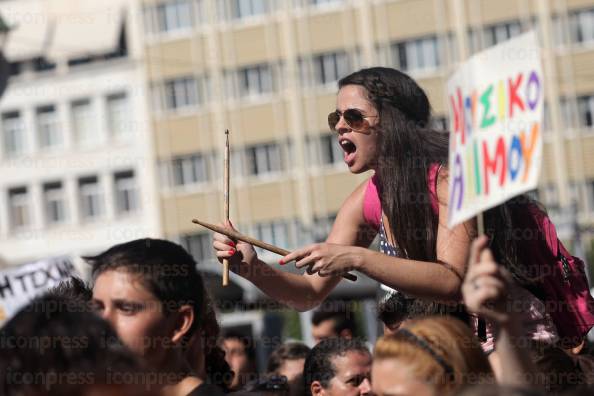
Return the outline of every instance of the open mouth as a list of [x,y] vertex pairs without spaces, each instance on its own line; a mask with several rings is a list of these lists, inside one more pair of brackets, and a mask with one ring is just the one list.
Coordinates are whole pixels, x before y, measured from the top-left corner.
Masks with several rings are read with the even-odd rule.
[[339,143],[344,152],[344,161],[350,166],[354,160],[357,148],[355,144],[351,141],[345,138],[339,139]]

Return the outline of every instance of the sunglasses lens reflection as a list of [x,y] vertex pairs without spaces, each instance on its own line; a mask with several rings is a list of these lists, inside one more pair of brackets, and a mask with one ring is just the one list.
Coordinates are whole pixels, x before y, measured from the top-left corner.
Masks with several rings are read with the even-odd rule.
[[352,110],[347,110],[343,115],[345,119],[345,120],[350,127],[357,130],[357,129],[361,129],[364,125],[364,119],[362,115],[359,111],[350,109]]
[[331,113],[328,116],[328,124],[331,130],[334,131],[340,119],[340,115],[336,111]]
[[341,117],[342,116],[349,127],[356,131],[357,130],[361,130],[366,127],[366,123],[364,117],[360,111],[353,109],[348,109],[342,114],[337,111],[333,112],[328,115],[328,125],[332,131],[336,131],[336,126],[339,122]]

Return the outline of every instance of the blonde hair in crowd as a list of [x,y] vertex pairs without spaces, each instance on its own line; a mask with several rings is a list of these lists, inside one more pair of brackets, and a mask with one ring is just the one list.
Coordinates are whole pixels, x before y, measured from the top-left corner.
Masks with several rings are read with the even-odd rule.
[[424,318],[408,322],[395,334],[378,339],[374,349],[374,360],[397,359],[411,369],[416,378],[434,387],[437,395],[449,395],[466,385],[489,383],[495,383],[494,376],[488,361],[472,331],[460,320],[450,317],[441,316]]

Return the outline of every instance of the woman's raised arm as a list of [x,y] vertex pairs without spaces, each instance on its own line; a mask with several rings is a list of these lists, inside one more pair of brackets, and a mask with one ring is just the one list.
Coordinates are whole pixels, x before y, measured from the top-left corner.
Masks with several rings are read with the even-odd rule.
[[[271,298],[300,311],[310,310],[318,306],[341,280],[340,276],[322,277],[317,274],[294,274],[272,267],[259,259],[252,245],[239,241],[235,244],[225,235],[215,233],[214,237],[213,246],[219,259],[230,258],[230,269],[250,281]],[[375,236],[375,231],[366,224],[363,214],[363,202],[368,181],[365,181],[355,189],[343,204],[340,209],[327,241],[334,244],[363,246],[367,248]]]

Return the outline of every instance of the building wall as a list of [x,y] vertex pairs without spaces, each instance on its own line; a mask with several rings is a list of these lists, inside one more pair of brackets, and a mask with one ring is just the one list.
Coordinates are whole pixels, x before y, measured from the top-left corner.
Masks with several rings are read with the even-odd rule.
[[[140,11],[135,1],[107,1],[104,6],[116,4],[126,12],[124,20],[127,56],[104,60],[98,59],[74,66],[67,64],[70,58],[59,56],[46,61],[56,64],[51,70],[40,72],[29,68],[29,59],[8,59],[12,62],[22,61],[23,72],[10,78],[10,84],[0,103],[0,130],[3,134],[0,143],[0,251],[9,264],[17,264],[54,255],[69,254],[94,254],[114,244],[142,237],[160,235],[156,181],[150,119],[148,115],[147,86],[143,63],[139,62],[143,49],[137,17]],[[4,117],[14,111],[18,111],[24,122],[25,151],[19,154],[10,149]],[[60,144],[46,149],[40,139],[42,132],[37,108],[48,105],[54,106],[55,128]],[[87,205],[83,204],[84,181],[89,177],[97,177],[98,202],[101,208],[99,215],[89,218],[85,217]],[[63,216],[59,222],[53,222],[48,203],[49,191],[47,183],[61,183]],[[27,189],[25,204],[28,215],[25,224],[19,224],[10,191],[23,187]],[[90,101],[89,123],[78,124],[75,120],[77,112],[75,102]],[[53,0],[45,3],[44,13],[28,17],[52,20],[58,13],[59,3]],[[61,43],[55,43],[57,53],[67,53],[72,49]],[[130,190],[129,202],[118,191]],[[87,125],[85,134],[80,134],[77,125]],[[9,18],[19,17],[8,10]],[[41,52],[35,56],[44,57],[48,54]],[[120,112],[111,109],[120,108]]]
[[[270,12],[233,19],[221,14],[215,1],[199,1],[197,23],[184,29],[148,35],[146,43],[149,78],[154,86],[168,79],[191,75],[210,78],[209,97],[201,103],[182,110],[159,112],[154,121],[159,160],[165,165],[169,158],[198,153],[213,153],[214,171],[208,180],[194,185],[164,189],[162,199],[164,234],[170,237],[202,232],[187,221],[194,216],[213,221],[222,217],[221,151],[225,127],[230,129],[232,147],[236,150],[272,142],[291,142],[283,170],[254,176],[243,175],[250,162],[244,162],[242,169],[232,168],[231,216],[248,230],[259,232],[256,225],[278,219],[299,222],[298,231],[302,234],[325,225],[321,219],[334,215],[352,189],[370,175],[349,175],[340,159],[321,165],[311,159],[311,137],[330,139],[325,115],[334,108],[336,85],[334,75],[322,82],[315,73],[317,55],[346,51],[347,56],[336,61],[340,76],[364,66],[383,65],[404,69],[428,92],[435,115],[443,122],[447,112],[444,89],[447,78],[461,60],[459,44],[464,43],[469,53],[489,45],[491,34],[513,35],[531,28],[538,29],[539,1],[460,1],[462,15],[456,16],[455,2],[435,0],[336,1],[317,6],[304,1],[276,1]],[[593,153],[591,124],[578,127],[579,115],[557,131],[547,130],[541,196],[557,214],[558,192],[572,188],[579,192],[579,210],[583,221],[594,221],[594,168],[588,165]],[[592,42],[578,43],[558,39],[557,24],[568,34],[573,12],[594,8],[594,0],[550,2],[547,13],[555,42],[550,44],[559,96],[565,98],[594,94],[591,77]],[[275,89],[258,95],[242,96],[241,91],[228,89],[228,73],[258,64],[268,64],[273,69]],[[400,45],[406,54],[425,44],[440,62],[424,62],[411,56],[404,65],[395,60]],[[563,165],[553,159],[553,145],[560,141],[567,159]],[[560,179],[555,169],[560,166],[565,170]],[[145,1],[145,10],[149,10],[154,1]],[[148,23],[148,30],[154,31],[154,25]],[[324,152],[326,145],[315,148]],[[295,237],[289,244],[299,243]],[[341,68],[347,58],[349,65]]]
[[[370,174],[354,175],[347,173],[325,119],[334,106],[337,78],[364,66],[382,65],[400,68],[416,79],[429,95],[437,122],[448,123],[444,84],[465,51],[469,54],[498,40],[538,26],[540,5],[546,4],[553,40],[549,44],[558,99],[547,105],[559,115],[557,129],[548,122],[540,196],[562,221],[561,210],[574,197],[579,198],[579,221],[594,222],[594,169],[591,165],[594,130],[584,109],[594,109],[594,104],[583,106],[594,94],[591,66],[594,56],[591,37],[579,42],[571,37],[576,24],[576,12],[593,9],[593,0],[539,1],[344,0],[312,2],[303,0],[250,1],[239,11],[255,14],[237,16],[229,0],[187,0],[188,7],[171,12],[169,0],[112,0],[125,7],[129,56],[124,60],[71,68],[59,59],[54,75],[14,81],[0,104],[0,113],[21,110],[27,119],[27,133],[33,137],[36,105],[57,104],[65,135],[65,147],[50,154],[35,151],[18,160],[0,159],[0,244],[9,260],[21,261],[41,255],[60,252],[75,245],[86,252],[140,235],[161,235],[182,241],[200,258],[209,257],[208,235],[189,222],[193,217],[216,222],[222,217],[222,151],[225,129],[229,128],[232,150],[231,216],[243,230],[263,239],[280,235],[278,242],[290,247],[323,237],[346,196]],[[133,138],[126,142],[107,140],[93,150],[80,150],[69,134],[69,102],[87,94],[100,104],[113,87],[130,90]],[[113,188],[113,174],[124,166],[136,170],[142,207],[134,216],[122,218],[113,211],[113,199],[106,200],[106,216],[90,225],[77,219],[78,179],[82,174],[102,174],[106,193]],[[44,220],[42,183],[60,177],[68,191],[71,219],[59,227],[48,227]],[[22,185],[31,186],[33,225],[24,233],[15,233],[10,224],[8,189]],[[259,4],[271,4],[269,12],[259,13]],[[66,174],[58,169],[60,163],[67,163]],[[72,233],[83,242],[72,243]],[[564,154],[562,163],[553,157]]]

